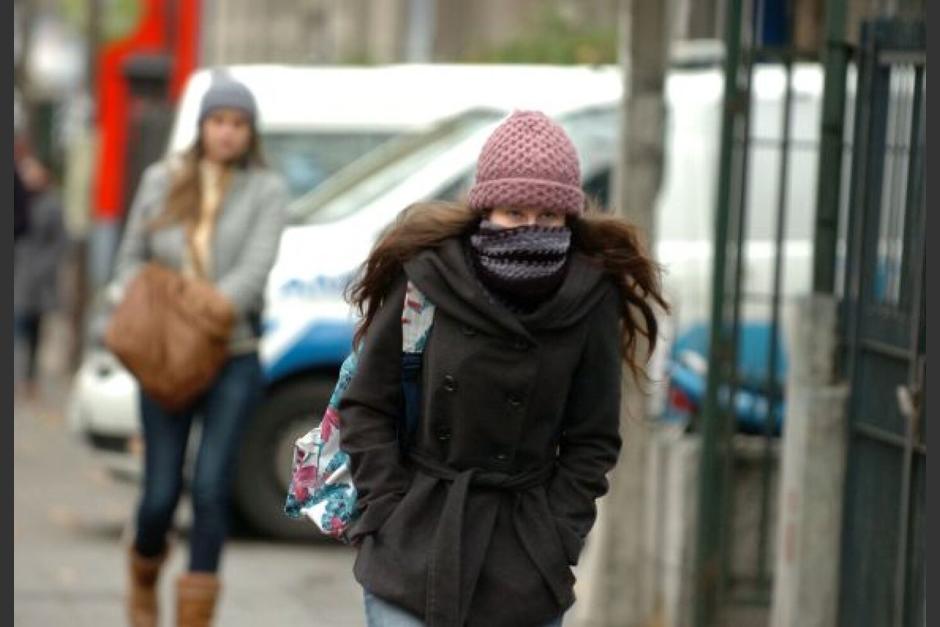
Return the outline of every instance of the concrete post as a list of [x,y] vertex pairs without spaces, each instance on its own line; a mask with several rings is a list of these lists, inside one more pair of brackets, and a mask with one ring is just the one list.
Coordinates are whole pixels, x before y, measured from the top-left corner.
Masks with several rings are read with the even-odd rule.
[[835,379],[838,311],[836,299],[829,295],[816,294],[797,301],[788,331],[790,362],[786,393],[787,403],[783,443],[778,535],[771,626],[776,627],[831,627],[836,624],[837,616],[842,508],[847,442],[846,406],[848,387]]
[[[623,388],[624,399],[621,422],[622,449],[618,465],[610,477],[610,493],[599,503],[597,522],[590,536],[581,561],[576,571],[578,582],[576,593],[578,599],[571,622],[578,627],[638,627],[647,625],[652,612],[652,595],[655,587],[653,563],[647,551],[649,513],[646,506],[647,484],[647,463],[650,441],[650,426],[642,410],[643,397],[630,382],[625,380]],[[642,411],[635,411],[638,404]]]
[[[637,627],[649,625],[654,612],[656,587],[653,558],[649,547],[658,543],[658,534],[650,527],[655,514],[649,509],[656,505],[648,499],[648,458],[651,440],[651,425],[647,416],[647,392],[638,388],[625,368],[621,430],[623,445],[618,465],[610,476],[611,488],[598,517],[597,525],[578,575],[585,581],[578,590],[590,590],[589,600],[580,603],[574,623],[587,627]],[[663,85],[669,50],[668,19],[671,2],[641,2],[633,0],[620,0],[618,20],[620,31],[620,59],[624,74],[623,135],[618,169],[615,173],[614,209],[641,229],[647,243],[653,241],[653,215],[661,180],[663,149],[663,126],[664,116]],[[646,347],[640,341],[639,355]]]
[[699,435],[670,432],[664,429],[655,434],[654,449],[663,462],[651,467],[652,481],[656,486],[656,492],[649,497],[661,501],[657,525],[660,535],[654,558],[657,574],[654,614],[656,627],[691,627],[695,585],[694,571],[698,505],[698,471],[700,464],[701,441]]

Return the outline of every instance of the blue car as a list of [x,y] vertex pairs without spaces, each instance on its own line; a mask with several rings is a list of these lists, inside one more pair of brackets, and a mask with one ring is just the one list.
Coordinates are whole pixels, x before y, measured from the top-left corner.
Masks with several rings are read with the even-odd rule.
[[[780,436],[785,411],[784,388],[787,369],[787,361],[782,340],[779,336],[777,350],[774,381],[768,385],[769,356],[771,345],[771,327],[767,322],[746,322],[741,325],[738,333],[737,368],[739,379],[734,398],[734,414],[738,432],[753,434],[765,434],[768,420],[771,420],[771,434]],[[669,385],[666,406],[661,419],[667,422],[684,425],[693,431],[698,428],[705,399],[707,383],[707,361],[709,342],[709,327],[703,323],[692,326],[679,335],[671,350],[667,368]],[[726,401],[730,392],[726,386],[719,390],[719,397]]]

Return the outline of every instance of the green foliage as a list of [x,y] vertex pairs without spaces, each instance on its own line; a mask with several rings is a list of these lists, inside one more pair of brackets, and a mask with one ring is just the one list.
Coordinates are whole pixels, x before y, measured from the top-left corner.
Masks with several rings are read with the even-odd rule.
[[606,64],[615,63],[617,59],[617,33],[614,25],[605,28],[587,27],[572,23],[555,10],[546,10],[538,17],[533,28],[507,44],[490,49],[471,51],[462,60],[469,62],[492,63],[596,64]]
[[[99,0],[100,13],[99,18],[100,35],[104,43],[108,43],[127,37],[132,34],[143,17],[145,0]],[[88,22],[90,15],[90,2],[86,0],[57,0],[55,6],[68,23],[79,30],[84,31],[88,29]]]

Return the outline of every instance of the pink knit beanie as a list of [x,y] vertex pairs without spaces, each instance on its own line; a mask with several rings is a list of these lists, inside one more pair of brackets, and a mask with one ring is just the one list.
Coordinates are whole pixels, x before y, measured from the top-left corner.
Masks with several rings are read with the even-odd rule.
[[469,193],[469,207],[481,211],[498,207],[533,208],[562,210],[571,215],[581,215],[585,199],[580,186],[580,167],[576,149],[563,128],[543,113],[536,111],[516,111],[496,128],[485,144],[479,157],[475,183]]

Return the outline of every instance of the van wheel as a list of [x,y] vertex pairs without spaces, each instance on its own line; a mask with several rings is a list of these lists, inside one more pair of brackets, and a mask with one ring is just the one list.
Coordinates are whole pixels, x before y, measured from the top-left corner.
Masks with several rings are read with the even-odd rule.
[[290,481],[294,442],[308,431],[318,425],[332,392],[334,382],[323,377],[305,379],[274,388],[265,399],[244,433],[234,487],[234,503],[240,517],[254,529],[267,536],[288,540],[328,540],[327,536],[320,533],[312,522],[306,519],[290,519],[283,510]]

